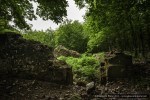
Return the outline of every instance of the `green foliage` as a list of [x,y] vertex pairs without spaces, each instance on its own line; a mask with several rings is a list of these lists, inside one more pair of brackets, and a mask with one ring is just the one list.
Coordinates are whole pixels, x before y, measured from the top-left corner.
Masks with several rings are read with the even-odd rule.
[[51,30],[47,30],[46,32],[40,31],[31,31],[25,34],[23,34],[23,37],[26,39],[38,41],[46,45],[53,47],[54,45],[54,41],[53,30],[49,29]]
[[84,52],[86,51],[87,39],[85,35],[83,33],[83,29],[82,24],[77,21],[72,22],[72,21],[67,20],[61,25],[60,26],[56,31],[55,34],[55,46],[62,45],[69,49],[74,50],[80,52]]
[[99,65],[99,61],[95,59],[95,58],[91,56],[87,56],[84,54],[79,58],[67,57],[61,56],[57,59],[60,60],[66,61],[67,64],[71,66],[75,74],[77,74],[82,77],[88,77],[88,78],[92,77],[92,76],[97,74],[99,71],[98,69]]
[[[18,27],[22,29],[24,28],[29,29],[30,27],[26,21],[27,18],[29,20],[36,19],[36,14],[38,15],[45,20],[51,19],[52,20],[57,23],[61,22],[63,19],[67,14],[66,8],[68,5],[66,0],[34,0],[0,0],[0,5],[1,3],[0,10],[0,19],[4,19],[8,21],[9,22],[14,22],[14,24]],[[36,12],[35,12],[33,7],[33,3],[36,3],[37,5],[37,7]]]
[[7,22],[5,20],[1,19],[0,20],[0,31],[4,29],[5,29],[5,28],[7,24]]
[[11,26],[9,25],[7,20],[3,19],[0,18],[0,31],[7,30],[17,30],[15,29]]
[[84,27],[84,34],[86,34],[89,36],[88,49],[91,52],[97,52],[105,50],[119,49],[127,51],[134,51],[135,53],[142,52],[144,55],[144,51],[149,51],[150,49],[149,41],[150,37],[149,33],[150,31],[149,23],[150,1],[148,0],[126,0],[122,1],[114,0],[75,0],[76,4],[80,6],[86,2],[88,7],[88,11],[86,14],[85,22]]

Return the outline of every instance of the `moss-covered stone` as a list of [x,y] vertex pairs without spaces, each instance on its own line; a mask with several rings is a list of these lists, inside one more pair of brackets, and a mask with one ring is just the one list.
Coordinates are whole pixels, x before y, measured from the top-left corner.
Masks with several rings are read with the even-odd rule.
[[54,55],[56,58],[62,56],[66,56],[66,57],[70,56],[75,57],[80,57],[81,56],[78,52],[71,50],[68,49],[61,45],[57,47],[54,49]]

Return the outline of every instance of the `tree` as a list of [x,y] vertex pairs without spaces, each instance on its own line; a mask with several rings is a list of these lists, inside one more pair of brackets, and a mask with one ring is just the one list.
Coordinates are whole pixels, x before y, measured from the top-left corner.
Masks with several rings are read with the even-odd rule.
[[23,34],[23,37],[30,40],[38,41],[42,43],[51,47],[54,47],[54,32],[51,28],[49,29],[45,32],[41,31],[29,31],[25,34]]
[[69,20],[65,20],[67,21],[64,21],[56,31],[55,34],[55,44],[56,46],[61,45],[62,45],[69,49],[75,50],[79,52],[84,52],[86,51],[87,39],[84,35],[83,33],[83,29],[82,24],[77,21],[73,21],[73,22]]
[[[103,42],[98,42],[100,43],[98,47],[98,49],[101,43],[108,44],[104,46],[110,47],[110,49],[111,49],[115,48],[124,50],[133,51],[135,52],[135,54],[142,52],[144,56],[144,51],[147,49],[148,52],[150,49],[149,43],[150,44],[148,39],[150,39],[149,35],[150,27],[149,19],[150,5],[150,1],[148,0],[121,0],[123,1],[117,0],[75,0],[76,4],[77,4],[81,7],[83,6],[85,2],[88,4],[88,11],[86,14],[86,21],[92,20],[88,24],[93,31],[94,29],[94,33],[90,33],[95,35],[95,37],[99,37],[97,36],[103,33],[103,34],[105,38],[101,38]],[[107,30],[107,31],[105,30],[106,28]]]
[[[67,15],[66,8],[68,5],[66,0],[0,0],[0,19],[7,20],[9,22],[14,22],[14,24],[18,27],[22,29],[24,28],[29,29],[30,27],[26,21],[27,20],[29,20],[36,19],[36,15],[37,14],[45,20],[51,19],[52,20],[57,23],[61,22],[66,15]],[[33,3],[36,3],[38,5],[36,11],[36,14],[35,14],[33,7]]]

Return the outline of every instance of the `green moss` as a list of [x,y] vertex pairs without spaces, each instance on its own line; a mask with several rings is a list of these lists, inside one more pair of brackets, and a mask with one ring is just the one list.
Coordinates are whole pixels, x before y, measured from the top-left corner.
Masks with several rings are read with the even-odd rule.
[[22,34],[20,32],[15,30],[4,29],[0,31],[0,34],[9,34],[7,33],[12,34]]

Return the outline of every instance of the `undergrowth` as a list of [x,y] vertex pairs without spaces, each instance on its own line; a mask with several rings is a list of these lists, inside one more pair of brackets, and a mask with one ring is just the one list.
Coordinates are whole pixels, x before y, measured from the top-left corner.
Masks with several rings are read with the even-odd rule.
[[61,56],[56,59],[60,60],[65,61],[68,65],[72,67],[74,74],[76,74],[75,76],[82,78],[82,77],[86,77],[88,79],[95,78],[99,78],[100,72],[99,73],[100,60],[95,58],[93,55],[82,54],[82,56],[78,58],[70,57]]

